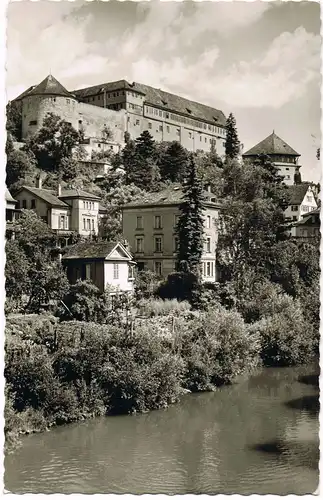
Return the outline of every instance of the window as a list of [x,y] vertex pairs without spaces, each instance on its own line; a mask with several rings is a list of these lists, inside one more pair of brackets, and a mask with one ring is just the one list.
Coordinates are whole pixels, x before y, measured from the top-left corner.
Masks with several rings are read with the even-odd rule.
[[211,216],[208,215],[206,219],[206,228],[208,228],[208,230],[211,226]]
[[176,132],[179,137],[180,135],[180,129],[176,129]]
[[118,263],[114,263],[113,266],[113,279],[119,279],[119,265]]
[[22,200],[22,208],[25,209],[27,208],[27,200]]
[[207,143],[207,138],[205,136],[205,143]]
[[37,200],[33,199],[31,201],[31,209],[35,209],[36,207],[36,201]]
[[293,216],[292,219],[293,221],[297,221],[297,216]]
[[141,216],[137,216],[136,223],[136,229],[143,229],[143,217]]
[[158,261],[155,261],[154,264],[154,270],[156,275],[161,276],[162,274],[162,263]]
[[192,134],[193,133],[189,132],[189,138],[192,138]]
[[31,120],[29,123],[30,127],[31,126],[37,125],[37,120]]
[[69,104],[70,103],[70,99],[66,99],[66,103]]
[[163,126],[161,125],[159,125],[159,131],[162,132],[163,130]]
[[137,119],[135,123],[135,125],[139,125],[140,123],[141,122]]
[[86,230],[86,220],[87,219],[83,218],[83,230]]
[[134,267],[133,265],[129,265],[128,268],[128,280],[133,280],[134,278]]
[[148,125],[148,129],[152,129],[152,123],[149,122]]
[[300,208],[302,208],[303,212],[309,212],[309,207],[308,206],[304,206],[304,205]]
[[207,277],[211,277],[213,276],[214,268],[213,262],[207,262],[206,265],[206,275]]
[[61,214],[59,218],[59,229],[65,229],[65,215],[63,214]]
[[168,126],[166,126],[166,130],[168,134],[170,131],[170,127]]
[[89,219],[87,219],[87,230],[90,231],[91,229],[91,220]]
[[155,237],[155,252],[162,252],[162,237]]
[[155,215],[154,222],[154,228],[157,229],[161,229],[162,227],[162,217],[158,215],[156,217]]
[[206,241],[206,252],[209,253],[211,252],[211,239],[209,236]]
[[307,195],[306,197],[306,201],[311,202],[312,202],[312,196],[311,195]]
[[101,148],[101,144],[99,142],[98,147],[99,148]]
[[143,244],[144,240],[143,237],[137,237],[136,240],[136,253],[142,253],[143,251]]
[[93,220],[92,218],[92,230],[94,233],[95,229],[94,218]]
[[298,209],[298,206],[295,206],[295,205],[291,207],[291,211],[294,212],[296,211],[297,213]]
[[89,264],[85,264],[85,279],[87,280],[91,279],[91,265]]
[[145,263],[143,262],[137,262],[137,268],[139,272],[142,271],[144,271],[145,267]]

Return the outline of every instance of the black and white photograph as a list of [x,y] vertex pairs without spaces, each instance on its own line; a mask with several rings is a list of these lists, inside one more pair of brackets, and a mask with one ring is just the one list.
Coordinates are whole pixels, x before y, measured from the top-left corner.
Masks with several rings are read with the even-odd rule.
[[9,494],[246,495],[319,495],[320,264],[321,160],[321,7],[319,1],[228,1],[6,0],[4,25],[3,190],[5,209],[3,253],[3,358],[3,489]]

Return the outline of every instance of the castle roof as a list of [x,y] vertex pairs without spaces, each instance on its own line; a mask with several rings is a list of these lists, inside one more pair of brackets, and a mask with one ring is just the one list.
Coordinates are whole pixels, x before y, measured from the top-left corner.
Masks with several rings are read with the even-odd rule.
[[256,156],[264,153],[268,155],[280,155],[301,156],[297,152],[278,136],[277,136],[273,130],[273,133],[253,147],[242,155],[243,157],[252,156]]
[[144,96],[144,100],[146,104],[150,104],[169,111],[173,111],[180,114],[205,121],[221,126],[225,126],[226,122],[225,116],[223,112],[214,108],[156,88],[135,82],[131,84],[125,80],[118,80],[120,81],[111,82],[72,91],[76,96],[81,99],[89,96],[93,96],[103,92],[108,92],[120,90],[127,90],[139,93]]
[[60,96],[73,97],[73,95],[65,89],[65,88],[53,75],[48,75],[41,83],[36,86],[25,95],[56,95]]

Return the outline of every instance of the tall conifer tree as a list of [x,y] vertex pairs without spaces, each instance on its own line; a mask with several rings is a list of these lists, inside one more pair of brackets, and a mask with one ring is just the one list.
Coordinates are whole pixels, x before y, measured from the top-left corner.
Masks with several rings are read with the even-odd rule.
[[197,175],[197,170],[192,154],[187,167],[183,191],[183,200],[180,206],[180,214],[176,232],[178,238],[177,259],[177,266],[178,270],[187,271],[199,276],[201,258],[203,251],[203,242],[204,225],[203,214],[203,191],[202,184]]
[[239,155],[240,151],[240,143],[237,130],[236,121],[234,115],[230,113],[227,119],[226,124],[226,132],[227,132],[225,144],[225,151],[226,159],[230,158],[231,159],[237,159]]

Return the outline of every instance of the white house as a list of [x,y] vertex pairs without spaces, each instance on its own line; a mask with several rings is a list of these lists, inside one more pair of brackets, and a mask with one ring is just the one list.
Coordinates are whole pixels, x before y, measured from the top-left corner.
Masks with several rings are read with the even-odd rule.
[[85,242],[73,246],[63,250],[62,263],[66,270],[69,281],[73,284],[79,279],[89,279],[103,292],[107,286],[112,286],[116,292],[133,292],[134,274],[134,268],[135,264],[132,259],[132,256],[125,246],[119,242]]
[[[285,220],[293,222],[300,221],[303,215],[305,215],[313,210],[317,209],[317,203],[315,197],[314,192],[310,184],[306,183],[290,186],[288,187],[289,195],[289,204],[285,212]],[[295,226],[293,226],[291,230],[291,235],[295,237]]]

